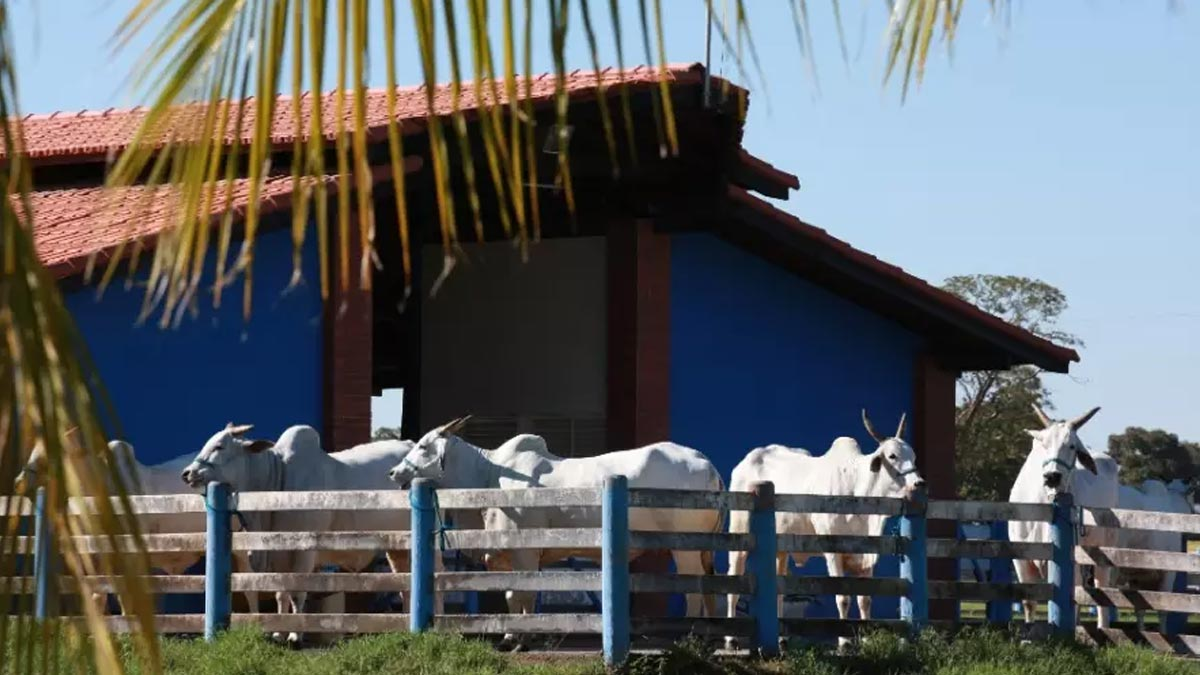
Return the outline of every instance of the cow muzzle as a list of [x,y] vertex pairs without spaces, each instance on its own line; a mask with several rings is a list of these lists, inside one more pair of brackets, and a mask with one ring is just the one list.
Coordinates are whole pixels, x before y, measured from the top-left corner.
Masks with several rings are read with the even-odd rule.
[[1051,472],[1044,474],[1044,484],[1046,488],[1057,489],[1061,487],[1063,480],[1063,475],[1059,472]]
[[207,473],[202,468],[190,465],[181,472],[181,480],[190,487],[197,488],[204,486],[207,482]]
[[397,484],[403,489],[408,489],[412,479],[411,473],[403,467],[396,467],[391,470],[388,475],[390,480]]

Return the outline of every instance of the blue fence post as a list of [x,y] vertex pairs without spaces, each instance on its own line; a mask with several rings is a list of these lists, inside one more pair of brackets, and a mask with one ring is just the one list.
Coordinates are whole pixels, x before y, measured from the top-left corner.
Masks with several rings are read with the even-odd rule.
[[926,516],[927,498],[924,489],[917,489],[907,500],[905,510],[900,519],[900,535],[905,543],[905,549],[901,560],[900,575],[909,585],[909,592],[900,602],[901,618],[909,623],[911,632],[915,634],[928,625],[929,615],[928,574],[927,561],[927,528]]
[[1054,500],[1050,532],[1052,556],[1048,566],[1048,580],[1052,587],[1052,593],[1048,608],[1048,620],[1052,630],[1061,635],[1074,635],[1075,629],[1075,574],[1074,551],[1076,541],[1075,536],[1075,524],[1073,520],[1074,501],[1071,493],[1058,493]]
[[206,641],[214,640],[219,632],[229,627],[232,605],[231,573],[232,569],[232,540],[230,490],[228,485],[214,482],[208,485],[205,496],[207,523],[207,539],[205,563],[205,610],[204,633]]
[[[1012,617],[1012,599],[998,599],[987,602],[987,621],[991,623],[1006,624],[1010,622]],[[993,583],[1012,583],[1013,568],[1012,561],[1007,558],[998,557],[989,559],[989,581]],[[992,521],[990,528],[990,538],[995,541],[1008,542],[1008,525],[1006,521]]]
[[778,652],[780,632],[776,560],[777,546],[775,495],[773,483],[768,481],[754,483],[750,488],[754,498],[753,509],[750,513],[749,528],[753,543],[748,555],[748,569],[753,579],[753,588],[749,612],[755,622],[753,646],[763,655],[772,655]]
[[629,523],[628,517],[629,505],[628,481],[625,476],[608,476],[605,481],[602,497],[602,624],[603,652],[605,663],[610,666],[621,665],[628,656],[630,645],[630,618]]
[[434,604],[434,540],[436,525],[436,517],[432,482],[426,478],[416,478],[412,483],[410,491],[411,519],[411,575],[410,630],[415,634],[432,628]]
[[[1180,612],[1167,612],[1165,616],[1162,632],[1166,635],[1177,635],[1185,631],[1188,619],[1188,614]],[[1188,572],[1176,571],[1174,577],[1172,592],[1177,593],[1188,593]],[[1183,537],[1183,552],[1187,554],[1187,538]]]
[[51,600],[52,596],[51,579],[53,572],[52,560],[54,553],[51,528],[47,512],[47,495],[44,487],[38,487],[35,498],[34,547],[35,611],[35,618],[42,623],[51,617]]

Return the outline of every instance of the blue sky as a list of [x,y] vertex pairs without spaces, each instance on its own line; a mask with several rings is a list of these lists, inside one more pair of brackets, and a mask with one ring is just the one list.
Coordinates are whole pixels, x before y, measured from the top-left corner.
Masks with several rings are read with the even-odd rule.
[[[1070,377],[1049,378],[1059,410],[1072,416],[1095,404],[1105,408],[1083,434],[1091,446],[1103,446],[1107,434],[1131,425],[1161,427],[1200,441],[1197,384],[1200,379],[1200,313],[1196,261],[1200,246],[1200,19],[1194,10],[1169,11],[1167,2],[1135,3],[1099,0],[1018,3],[1008,27],[989,19],[984,0],[973,0],[964,15],[952,65],[941,48],[933,52],[925,84],[901,106],[897,87],[881,88],[882,3],[842,2],[851,63],[843,63],[828,3],[811,0],[820,90],[806,74],[786,2],[750,2],[755,41],[768,84],[766,96],[754,73],[746,147],[801,178],[804,187],[783,207],[857,246],[936,283],[952,274],[988,272],[1037,276],[1064,289],[1072,306],[1063,325],[1088,343]],[[106,43],[130,0],[84,3],[73,0],[23,0],[12,7],[23,111],[36,112],[129,105],[135,102],[123,84],[137,54],[129,51],[112,58]],[[667,53],[670,61],[700,61],[704,55],[704,3],[667,2]],[[733,61],[714,43],[713,70],[739,80]],[[571,67],[590,67],[578,23],[570,55]],[[404,83],[418,82],[417,67],[409,58],[400,68]],[[552,67],[544,45],[535,54],[535,71]],[[627,30],[636,29],[635,3],[627,2]],[[639,50],[626,50],[629,63],[644,61]],[[602,60],[615,62],[606,41]],[[395,400],[379,410],[394,415]]]

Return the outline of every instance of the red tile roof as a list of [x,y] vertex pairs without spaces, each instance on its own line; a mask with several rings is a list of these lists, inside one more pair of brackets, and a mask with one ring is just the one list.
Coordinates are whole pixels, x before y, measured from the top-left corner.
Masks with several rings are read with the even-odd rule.
[[[169,185],[152,188],[137,186],[110,190],[99,187],[77,188],[39,191],[32,194],[31,205],[35,220],[34,241],[40,257],[55,276],[61,278],[80,273],[90,255],[97,254],[106,260],[122,242],[132,242],[158,233],[170,226],[172,214],[178,213],[178,191]],[[291,204],[292,182],[290,175],[266,178],[261,189],[261,213],[266,214],[287,208]],[[239,216],[248,204],[250,183],[245,178],[233,181],[231,210]],[[223,213],[226,183],[221,181],[215,194],[214,218]],[[325,176],[331,190],[337,187],[333,176]]]
[[[130,145],[146,111],[141,108],[96,111],[58,112],[46,115],[29,115],[22,119],[25,151],[30,158],[68,160],[101,159]],[[598,87],[612,87],[623,81],[633,89],[649,89],[661,81],[659,68],[641,66],[625,70],[623,77],[618,68],[601,69],[599,78],[594,70],[576,70],[566,74],[565,89],[573,101],[594,98]],[[430,113],[424,86],[398,88],[397,93],[398,119],[406,132],[423,130],[423,121]],[[200,119],[201,104],[181,105],[170,124],[155,140],[160,147],[172,136],[186,138]],[[274,114],[271,139],[279,146],[295,141],[295,126],[290,96],[280,96]],[[367,92],[366,117],[368,129],[378,138],[386,138],[387,118],[386,90],[372,89]],[[352,129],[352,93],[347,93],[344,125],[338,125],[335,116],[334,93],[322,94],[322,133],[331,141],[340,129]],[[552,102],[555,92],[555,77],[551,73],[532,77],[529,96],[536,105]],[[701,82],[703,68],[698,64],[673,64],[665,67],[666,80],[680,84]],[[437,115],[450,115],[454,109],[451,86],[442,84],[434,91],[432,112]],[[464,83],[458,101],[459,109],[469,111],[493,101],[486,86],[483,101],[476,98],[473,83]],[[313,97],[306,94],[301,97],[301,122],[304,136],[310,132]],[[243,123],[243,141],[247,141],[254,126],[253,104],[248,102]],[[508,102],[503,81],[497,83],[500,105]],[[518,90],[523,101],[526,83],[524,78],[517,78]],[[226,141],[233,142],[234,125],[230,123]],[[236,115],[235,106],[230,113],[232,122]]]
[[772,182],[792,190],[800,190],[800,179],[795,175],[784,171],[758,157],[753,155],[743,148],[739,148],[738,155],[739,161],[750,169],[763,176]]
[[730,185],[727,196],[736,204],[747,207],[786,226],[836,255],[855,265],[882,275],[894,283],[924,297],[968,322],[980,325],[1013,339],[1063,364],[1080,361],[1080,357],[1075,350],[1063,347],[1003,320],[948,292],[936,287],[898,267],[885,262],[834,237],[824,230],[810,224],[739,187]]

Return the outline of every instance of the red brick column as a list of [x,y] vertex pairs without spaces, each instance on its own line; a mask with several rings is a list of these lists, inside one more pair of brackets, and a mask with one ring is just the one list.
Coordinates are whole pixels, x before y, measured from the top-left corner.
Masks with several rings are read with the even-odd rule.
[[[918,467],[926,481],[930,499],[956,500],[956,382],[958,373],[943,367],[930,355],[918,356],[915,366],[913,445],[918,457]],[[928,564],[930,578],[936,580],[956,580],[958,572],[956,560],[932,557]],[[952,620],[956,618],[954,600],[930,600],[930,618],[936,620]],[[954,521],[932,520],[928,524],[928,536],[932,538],[956,538],[957,531]]]
[[338,259],[336,236],[331,237],[330,252],[331,289],[324,316],[325,330],[325,414],[322,443],[329,453],[371,440],[372,359],[373,318],[371,290],[361,290],[359,267],[361,249],[356,231],[352,231],[350,260],[351,284],[347,290],[340,286],[340,263]]
[[[608,395],[607,399],[608,447],[612,450],[629,448],[669,439],[670,257],[670,236],[654,232],[652,220],[614,222],[609,226],[607,238],[608,278]],[[631,613],[640,616],[663,616],[667,614],[669,596],[665,594],[632,594]],[[645,551],[630,564],[633,573],[668,573],[671,560],[668,550]]]

